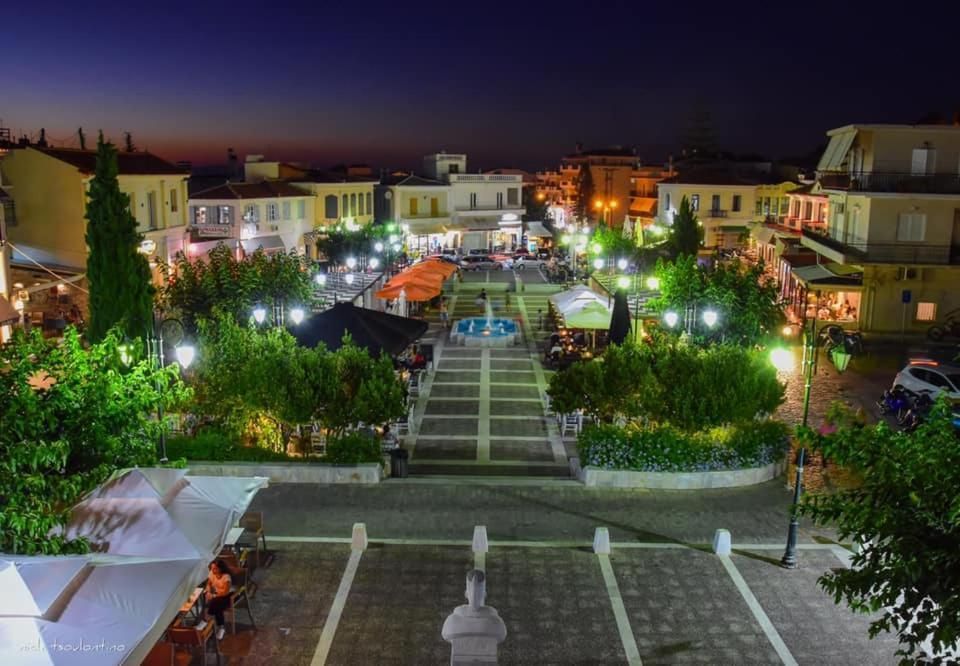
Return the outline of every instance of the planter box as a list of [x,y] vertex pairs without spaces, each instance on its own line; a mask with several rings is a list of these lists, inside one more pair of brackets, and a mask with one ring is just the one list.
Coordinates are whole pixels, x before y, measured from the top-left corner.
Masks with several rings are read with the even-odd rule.
[[700,472],[646,472],[626,470],[610,470],[589,466],[581,469],[578,476],[579,480],[589,487],[689,490],[746,486],[767,482],[781,475],[785,469],[785,462],[777,462],[761,467],[736,470]]
[[242,462],[188,461],[189,473],[200,476],[261,476],[268,477],[271,483],[363,484],[378,484],[381,479],[381,464],[369,463],[357,465],[336,465],[317,463],[263,462]]

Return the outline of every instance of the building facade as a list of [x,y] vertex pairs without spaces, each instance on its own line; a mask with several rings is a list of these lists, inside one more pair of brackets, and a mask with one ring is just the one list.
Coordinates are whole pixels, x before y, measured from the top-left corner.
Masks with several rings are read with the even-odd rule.
[[[850,324],[875,337],[924,335],[937,323],[960,314],[960,127],[935,125],[850,125],[829,131],[830,142],[818,165],[815,192],[827,197],[826,225],[802,229],[801,243],[815,252],[828,275],[805,281],[811,295],[807,302],[826,314],[849,298],[844,293],[855,293],[859,306]],[[856,281],[837,289],[833,275]]]
[[[0,163],[5,190],[11,197],[17,212],[16,223],[7,227],[10,240],[37,261],[73,272],[84,272],[87,258],[85,210],[90,182],[95,170],[96,150],[29,147],[12,148]],[[185,247],[187,210],[187,174],[180,168],[150,153],[144,152],[118,152],[118,186],[130,199],[130,209],[145,240],[151,259],[167,261]],[[27,258],[14,252],[11,262],[28,262]]]

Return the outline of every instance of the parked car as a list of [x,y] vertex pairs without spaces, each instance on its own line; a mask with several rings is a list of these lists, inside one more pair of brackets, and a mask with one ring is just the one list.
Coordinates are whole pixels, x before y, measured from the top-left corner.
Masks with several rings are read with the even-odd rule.
[[513,264],[513,268],[522,270],[529,266],[536,267],[539,263],[539,261],[535,255],[529,254],[514,257]]
[[513,258],[515,259],[528,256],[531,254],[528,249],[523,247],[518,247],[513,253]]
[[946,392],[953,401],[960,401],[960,367],[940,363],[934,360],[914,359],[895,376],[893,387],[901,387],[914,396],[925,393],[935,396],[942,392]]
[[485,256],[490,254],[488,249],[479,248],[481,249],[472,249],[468,251],[468,256]]
[[460,263],[462,270],[498,270],[502,268],[502,264],[494,260],[488,255],[474,255],[472,254],[461,258]]
[[512,269],[514,266],[514,261],[512,257],[506,254],[495,253],[488,256],[491,260],[499,263],[503,269]]

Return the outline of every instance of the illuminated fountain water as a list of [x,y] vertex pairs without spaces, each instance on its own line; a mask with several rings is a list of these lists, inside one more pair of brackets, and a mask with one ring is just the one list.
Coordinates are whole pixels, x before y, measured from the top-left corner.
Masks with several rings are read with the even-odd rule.
[[473,347],[507,347],[518,343],[520,339],[520,329],[517,322],[511,319],[494,317],[493,307],[488,298],[485,303],[485,316],[464,319],[457,322],[452,328],[450,336],[451,341],[464,346]]

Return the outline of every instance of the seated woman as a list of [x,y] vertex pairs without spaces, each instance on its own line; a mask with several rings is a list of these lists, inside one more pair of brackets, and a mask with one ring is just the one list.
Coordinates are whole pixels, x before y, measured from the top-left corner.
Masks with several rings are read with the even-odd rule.
[[218,641],[222,639],[225,633],[224,624],[224,612],[230,605],[231,578],[227,566],[220,558],[210,563],[208,579],[205,587],[206,611],[208,615],[212,614],[216,620]]

